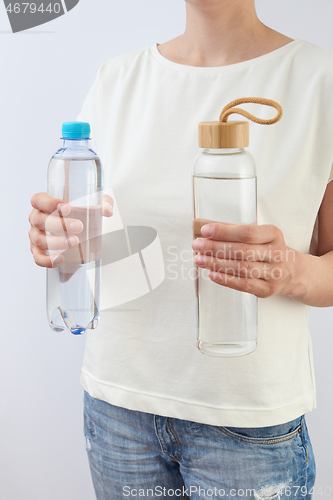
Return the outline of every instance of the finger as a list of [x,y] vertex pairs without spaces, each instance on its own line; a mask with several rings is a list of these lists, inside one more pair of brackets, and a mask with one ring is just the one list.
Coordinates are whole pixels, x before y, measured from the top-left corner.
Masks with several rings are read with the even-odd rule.
[[109,217],[113,215],[113,211],[114,201],[112,197],[106,194],[103,195],[103,200],[102,215],[106,217]]
[[266,263],[226,259],[221,259],[214,257],[206,256],[202,254],[197,254],[194,259],[196,265],[202,268],[209,269],[216,272],[221,272],[235,276],[259,279],[270,279],[272,276],[272,267]]
[[80,233],[83,229],[83,225],[81,221],[77,219],[67,218],[57,215],[57,213],[51,214],[44,213],[38,210],[34,209],[30,215],[30,222],[32,226],[43,231],[48,231],[52,233],[57,233],[62,234],[66,231],[71,234],[76,234]]
[[45,251],[39,248],[34,245],[32,245],[31,250],[36,264],[41,267],[51,268],[55,268],[60,266],[62,265],[64,261],[64,257],[63,256],[59,254],[55,254],[51,256],[46,255]]
[[65,236],[60,236],[46,235],[45,232],[33,227],[29,232],[29,236],[32,243],[37,247],[43,250],[66,250],[78,244],[79,240],[77,236],[73,235],[68,238]]
[[[194,218],[192,223],[193,235],[194,238],[201,237],[202,237],[201,228],[205,225],[209,224],[210,223],[215,223],[220,221],[215,221],[210,219],[196,218]],[[226,224],[230,224],[228,223],[223,223]]]
[[192,242],[192,248],[198,252],[207,256],[214,256],[221,259],[229,259],[249,261],[258,262],[258,261],[265,262],[271,262],[272,259],[276,259],[280,257],[279,250],[275,248],[273,250],[272,245],[262,244],[264,245],[253,245],[242,242],[226,242],[218,241],[206,238],[198,238]]
[[247,224],[227,224],[219,222],[212,223],[202,226],[201,231],[204,236],[215,240],[224,241],[244,242],[251,244],[266,244],[278,239],[282,236],[281,230],[276,226],[269,224],[265,225]]
[[232,276],[228,274],[211,271],[208,274],[209,278],[214,282],[223,286],[236,290],[252,294],[258,296],[256,297],[264,298],[272,295],[270,287],[266,281],[259,279],[244,278],[240,277]]
[[[31,204],[36,210],[44,212],[50,214],[56,211],[59,203],[65,203],[64,200],[57,198],[52,197],[47,194],[47,193],[42,192],[40,193],[34,194],[31,199]],[[63,215],[68,215],[64,213]]]

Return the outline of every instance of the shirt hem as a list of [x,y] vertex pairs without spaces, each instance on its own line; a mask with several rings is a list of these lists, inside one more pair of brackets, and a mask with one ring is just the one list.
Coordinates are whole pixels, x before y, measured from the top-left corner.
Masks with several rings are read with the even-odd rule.
[[90,396],[107,402],[110,404],[131,410],[138,411],[205,424],[217,426],[248,427],[263,427],[277,425],[293,420],[316,408],[316,395],[314,391],[296,402],[286,406],[277,408],[254,409],[242,408],[219,408],[206,406],[202,404],[186,402],[133,391],[129,389],[117,387],[105,382],[96,379],[82,369],[80,380],[82,387],[88,392]]

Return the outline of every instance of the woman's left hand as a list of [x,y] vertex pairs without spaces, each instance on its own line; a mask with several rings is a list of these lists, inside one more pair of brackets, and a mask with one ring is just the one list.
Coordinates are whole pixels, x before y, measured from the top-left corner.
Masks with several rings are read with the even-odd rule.
[[[282,231],[274,225],[236,224],[230,224],[219,222],[214,222],[201,226],[201,232],[205,237],[195,239],[192,244],[192,249],[199,253],[195,256],[194,260],[198,267],[209,269],[209,278],[216,283],[237,290],[253,294],[261,298],[265,298],[278,294],[293,295],[293,284],[295,280],[296,267],[295,262],[298,252],[286,246]],[[200,219],[195,219],[194,224],[198,223]]]

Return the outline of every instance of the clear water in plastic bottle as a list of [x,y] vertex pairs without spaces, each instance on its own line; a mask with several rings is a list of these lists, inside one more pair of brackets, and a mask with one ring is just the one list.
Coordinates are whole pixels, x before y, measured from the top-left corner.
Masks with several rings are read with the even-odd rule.
[[[102,221],[102,167],[99,159],[95,152],[90,149],[87,137],[81,138],[65,137],[63,146],[51,159],[48,169],[48,195],[66,201],[72,209],[69,215],[63,216],[56,211],[49,216],[58,218],[63,229],[61,233],[46,232],[47,235],[71,236],[66,218],[80,220],[83,224],[83,230],[75,235],[79,238],[79,244],[60,252],[64,258],[63,264],[59,267],[47,269],[47,313],[49,325],[53,331],[59,332],[67,328],[74,334],[82,334],[87,329],[97,328],[99,315],[100,288]],[[60,250],[48,250],[48,254],[57,254]],[[74,128],[78,126],[78,122],[69,122],[75,123]]]

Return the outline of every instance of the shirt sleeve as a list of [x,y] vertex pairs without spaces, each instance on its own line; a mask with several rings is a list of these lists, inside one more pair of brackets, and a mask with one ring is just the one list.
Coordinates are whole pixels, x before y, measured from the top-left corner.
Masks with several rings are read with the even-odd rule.
[[332,166],[328,182],[329,184],[333,179],[333,163]]
[[[312,236],[309,253],[316,256],[317,254],[318,242],[319,232],[318,213],[317,215]],[[327,184],[329,184],[333,179],[333,163],[332,166],[331,170]]]

